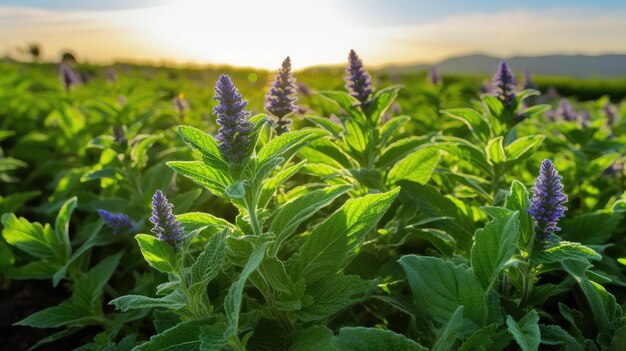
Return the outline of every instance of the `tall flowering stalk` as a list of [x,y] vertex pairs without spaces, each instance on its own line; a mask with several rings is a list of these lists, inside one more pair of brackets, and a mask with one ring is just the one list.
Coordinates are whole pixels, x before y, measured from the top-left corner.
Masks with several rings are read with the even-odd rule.
[[274,79],[272,87],[266,97],[265,109],[270,113],[277,118],[277,126],[276,130],[278,135],[288,132],[289,126],[292,122],[287,116],[292,113],[298,110],[297,102],[297,97],[295,81],[291,72],[291,61],[289,56],[283,61],[282,65]]
[[559,105],[555,112],[556,116],[563,119],[567,121],[576,121],[578,117],[577,113],[573,108],[570,102],[566,98],[562,98],[560,101]]
[[493,88],[492,92],[497,98],[503,102],[504,106],[508,108],[513,107],[515,100],[515,90],[516,86],[515,78],[511,70],[506,61],[502,61],[497,72],[494,75],[492,79]]
[[131,231],[134,227],[132,222],[130,218],[126,214],[120,213],[114,213],[107,211],[103,209],[100,209],[96,212],[102,217],[104,221],[112,230],[113,234],[116,234]]
[[173,246],[178,246],[183,239],[184,234],[181,224],[172,213],[173,206],[159,189],[155,191],[152,200],[152,215],[149,220],[154,226],[151,231],[156,235],[158,239],[167,243]]
[[428,72],[428,81],[432,84],[436,86],[442,83],[441,75],[439,73],[438,69],[435,67],[431,67]]
[[75,85],[79,85],[83,83],[83,80],[78,72],[73,68],[69,65],[61,62],[60,69],[60,74],[61,80],[66,90],[66,91],[70,91],[71,87]]
[[349,64],[346,70],[347,74],[345,78],[346,82],[346,87],[349,91],[351,96],[359,100],[364,107],[366,107],[369,99],[369,97],[373,90],[369,73],[364,69],[362,61],[353,49],[349,54]]
[[254,125],[246,118],[251,114],[246,109],[247,101],[243,100],[241,95],[228,75],[222,74],[219,78],[215,87],[215,95],[214,99],[220,103],[213,109],[214,114],[217,115],[217,122],[220,127],[216,138],[220,152],[226,159],[233,163],[238,163],[245,158],[251,141],[250,136]]
[[608,102],[603,106],[603,110],[607,118],[607,124],[609,127],[613,127],[617,121],[618,115],[617,109],[609,102]]
[[523,89],[538,89],[537,85],[535,83],[532,78],[532,73],[530,70],[526,69],[525,71],[524,69],[524,80]]
[[558,173],[552,161],[545,159],[542,163],[539,174],[536,180],[535,185],[532,189],[533,195],[529,209],[527,211],[535,220],[535,227],[536,241],[541,247],[551,242],[553,233],[561,230],[557,225],[560,218],[563,217],[567,209],[563,204],[569,199],[563,190],[563,186],[561,182],[562,177]]

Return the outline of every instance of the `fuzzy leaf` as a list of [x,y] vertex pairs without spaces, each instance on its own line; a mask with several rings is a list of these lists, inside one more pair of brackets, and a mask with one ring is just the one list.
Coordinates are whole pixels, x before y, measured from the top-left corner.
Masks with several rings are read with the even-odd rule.
[[440,160],[440,153],[438,149],[434,148],[421,148],[398,161],[391,169],[388,174],[387,180],[389,184],[394,184],[401,180],[406,180],[416,182],[423,185],[429,181]]
[[163,273],[170,273],[174,272],[176,268],[175,257],[176,255],[173,247],[151,235],[143,234],[137,234],[135,237],[140,247],[141,252],[144,258],[149,264],[149,265]]
[[398,194],[399,188],[386,193],[372,194],[360,198],[348,200],[342,207],[312,231],[307,240],[301,248],[291,271],[297,279],[304,277],[308,283],[313,283],[325,277],[336,273],[344,268],[355,255],[355,250],[383,216]]
[[541,338],[538,322],[539,320],[539,316],[535,310],[532,310],[524,316],[518,323],[510,316],[507,317],[506,323],[509,331],[523,351],[533,351],[538,350]]

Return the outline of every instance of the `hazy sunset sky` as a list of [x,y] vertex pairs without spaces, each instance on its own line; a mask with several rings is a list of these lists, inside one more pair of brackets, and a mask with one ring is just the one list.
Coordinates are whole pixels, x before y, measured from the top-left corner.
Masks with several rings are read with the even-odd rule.
[[134,0],[94,1],[66,0],[0,0],[0,55],[19,57],[18,50],[33,42],[41,44],[44,59],[57,60],[63,50],[72,50],[81,61],[107,63],[115,60],[188,63],[227,63],[232,65],[274,68],[289,54],[297,68],[319,64],[343,63],[352,47],[371,65],[434,62],[447,57],[472,53],[484,53],[499,56],[548,54],[560,53],[583,54],[626,53],[626,1],[504,1],[318,0],[312,1],[290,0],[257,1],[251,0]]

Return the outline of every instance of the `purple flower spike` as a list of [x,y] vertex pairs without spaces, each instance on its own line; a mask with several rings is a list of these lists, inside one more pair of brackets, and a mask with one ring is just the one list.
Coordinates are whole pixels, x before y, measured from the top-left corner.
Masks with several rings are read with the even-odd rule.
[[588,110],[584,110],[579,117],[581,118],[579,118],[582,128],[585,128],[583,129],[590,128],[589,127],[591,123],[591,115],[589,111]]
[[229,76],[222,74],[219,79],[215,87],[215,95],[214,99],[220,103],[213,110],[214,114],[217,115],[217,122],[220,127],[216,138],[220,152],[228,160],[233,163],[238,163],[246,157],[250,141],[250,135],[254,125],[246,119],[251,114],[246,109],[247,101],[244,101]]
[[346,70],[347,74],[345,78],[346,82],[346,87],[349,91],[351,96],[352,96],[361,102],[364,107],[366,106],[370,95],[373,90],[369,73],[364,69],[362,61],[353,49],[349,54],[349,65]]
[[506,61],[502,61],[497,72],[495,74],[492,79],[493,88],[492,92],[498,99],[502,101],[506,108],[513,106],[515,99],[515,78],[513,74]]
[[561,118],[567,121],[576,121],[578,116],[577,112],[575,111],[570,103],[566,98],[562,98],[560,101],[559,105],[555,112],[556,116]]
[[561,229],[556,225],[567,209],[563,204],[569,199],[563,191],[563,186],[561,182],[562,177],[558,173],[552,161],[545,159],[542,163],[539,174],[536,180],[535,185],[532,189],[533,195],[531,202],[530,207],[527,211],[535,220],[535,234],[539,245],[545,245],[550,243],[555,232]]
[[97,210],[98,214],[102,217],[105,222],[112,230],[113,234],[123,233],[131,231],[134,227],[130,218],[126,214],[120,213],[112,213],[103,209]]
[[60,66],[60,72],[61,80],[66,90],[66,91],[70,91],[71,87],[75,85],[79,85],[83,83],[83,81],[79,73],[73,68],[67,64],[63,63]]
[[618,116],[618,112],[616,108],[609,102],[608,102],[604,105],[603,110],[607,118],[607,122],[608,126],[613,127],[615,124],[617,120]]
[[289,56],[283,62],[281,67],[276,75],[272,86],[266,99],[265,109],[277,118],[277,126],[276,130],[278,135],[288,132],[291,121],[289,118],[284,118],[289,114],[298,110],[296,103],[297,99],[296,92],[295,80],[292,75],[291,70],[291,61]]
[[149,220],[155,226],[151,231],[155,234],[159,240],[169,243],[171,245],[178,245],[183,239],[183,230],[180,223],[172,213],[173,205],[171,204],[160,190],[156,190],[152,199],[152,215]]
[[432,84],[436,86],[442,83],[442,80],[440,75],[436,67],[431,67],[429,70],[428,75],[428,79],[430,82]]

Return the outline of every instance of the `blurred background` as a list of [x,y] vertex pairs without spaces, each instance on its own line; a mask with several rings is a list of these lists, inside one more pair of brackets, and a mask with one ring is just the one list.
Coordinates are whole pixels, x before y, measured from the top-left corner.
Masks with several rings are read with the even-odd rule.
[[576,76],[626,76],[626,20],[626,2],[615,0],[589,1],[570,0],[538,1],[467,1],[457,0],[431,1],[391,0],[324,0],[312,1],[290,0],[255,1],[251,0],[121,0],[99,1],[61,0],[1,0],[0,5],[0,55],[8,59],[52,61],[57,62],[64,53],[72,53],[81,63],[108,64],[119,62],[175,66],[200,66],[220,64],[267,69],[275,69],[285,56],[290,55],[295,69],[344,63],[348,50],[355,49],[371,67],[386,68],[403,71],[424,69],[425,65],[437,65],[442,73],[491,73],[500,58],[509,58],[512,68],[531,69],[534,73]]

